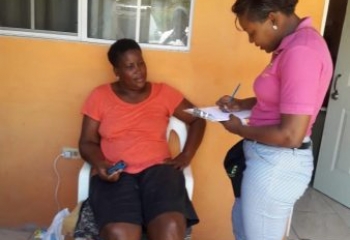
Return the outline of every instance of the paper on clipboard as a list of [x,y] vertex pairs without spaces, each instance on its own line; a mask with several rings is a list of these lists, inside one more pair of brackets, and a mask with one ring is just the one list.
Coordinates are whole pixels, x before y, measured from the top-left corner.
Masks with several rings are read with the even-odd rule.
[[187,112],[197,117],[198,117],[215,122],[221,121],[225,121],[229,120],[229,115],[232,114],[241,119],[242,123],[246,123],[251,114],[251,110],[247,110],[232,112],[224,112],[220,110],[218,106],[212,106],[210,107],[195,108],[187,109],[184,111]]

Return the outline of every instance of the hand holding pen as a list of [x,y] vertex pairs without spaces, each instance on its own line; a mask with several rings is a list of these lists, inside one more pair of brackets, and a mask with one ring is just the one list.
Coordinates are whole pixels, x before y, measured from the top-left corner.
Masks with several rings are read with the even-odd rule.
[[235,100],[235,95],[236,95],[240,87],[240,82],[234,90],[231,96],[227,95],[224,96],[219,99],[216,103],[223,112],[230,112],[242,110],[240,108],[240,100],[236,99]]

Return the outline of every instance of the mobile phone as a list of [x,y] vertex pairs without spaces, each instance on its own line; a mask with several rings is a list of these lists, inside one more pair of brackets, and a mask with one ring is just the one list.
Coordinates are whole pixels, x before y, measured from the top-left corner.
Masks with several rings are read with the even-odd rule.
[[124,170],[126,168],[127,164],[122,160],[120,160],[120,161],[116,163],[116,164],[112,166],[107,169],[107,174],[110,175],[114,173],[116,171],[120,170],[120,169]]

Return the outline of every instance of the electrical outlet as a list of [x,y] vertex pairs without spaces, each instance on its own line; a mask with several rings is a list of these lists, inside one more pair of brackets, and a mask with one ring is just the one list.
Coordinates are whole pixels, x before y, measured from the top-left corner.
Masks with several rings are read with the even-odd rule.
[[67,159],[76,159],[81,158],[80,155],[79,150],[76,148],[67,147],[63,147],[62,150],[62,156]]

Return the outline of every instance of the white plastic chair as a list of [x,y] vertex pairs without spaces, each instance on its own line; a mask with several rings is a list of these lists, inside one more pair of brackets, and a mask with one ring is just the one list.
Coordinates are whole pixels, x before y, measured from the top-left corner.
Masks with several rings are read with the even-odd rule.
[[[91,170],[91,165],[85,162],[82,167],[79,173],[78,186],[78,203],[87,199],[89,191],[89,187]],[[167,138],[169,139],[171,131],[173,131],[177,134],[179,141],[180,151],[182,151],[186,142],[187,136],[187,127],[185,123],[174,117],[170,117],[169,124],[167,130]],[[186,187],[190,200],[192,200],[193,193],[194,183],[191,167],[189,166],[184,169],[185,183]]]
[[[77,197],[78,203],[88,198],[91,173],[91,165],[85,162],[82,167],[79,173],[78,184],[78,195]],[[175,132],[178,137],[180,151],[182,151],[185,145],[187,137],[187,127],[185,123],[174,117],[169,118],[169,124],[167,130],[167,139],[169,140],[171,132]],[[194,183],[191,167],[187,166],[183,171],[185,178],[186,189],[190,200],[192,200],[193,193]],[[191,240],[191,228],[188,228],[186,232],[186,236],[184,240]]]

